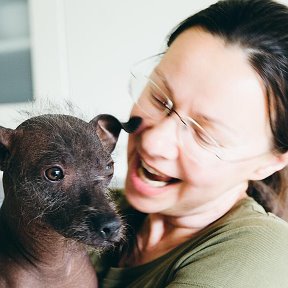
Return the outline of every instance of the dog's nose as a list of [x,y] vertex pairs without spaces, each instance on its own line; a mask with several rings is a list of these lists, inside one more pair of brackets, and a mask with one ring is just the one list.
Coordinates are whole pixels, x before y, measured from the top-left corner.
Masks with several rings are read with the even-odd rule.
[[100,233],[101,237],[105,240],[112,240],[116,237],[117,237],[121,227],[121,223],[119,219],[115,219],[105,223],[101,228],[100,226]]

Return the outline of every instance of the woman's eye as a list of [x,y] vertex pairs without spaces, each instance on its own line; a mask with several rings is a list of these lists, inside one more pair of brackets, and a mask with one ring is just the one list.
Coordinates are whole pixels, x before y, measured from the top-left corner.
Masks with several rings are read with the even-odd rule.
[[164,96],[156,93],[151,93],[150,96],[150,102],[152,103],[153,107],[164,112],[164,111],[168,114],[172,111],[173,107],[172,101],[168,99]]
[[50,168],[45,171],[45,175],[48,180],[53,181],[59,181],[63,179],[64,178],[64,174],[63,170],[59,167],[52,167]]
[[152,83],[150,83],[149,90],[149,94],[150,102],[157,108],[162,110],[166,110],[166,109],[170,111],[172,108],[173,104],[171,100],[169,99],[168,98],[156,84]]
[[167,104],[164,99],[163,99],[157,95],[152,95],[151,93],[151,101],[154,106],[162,110],[167,108]]

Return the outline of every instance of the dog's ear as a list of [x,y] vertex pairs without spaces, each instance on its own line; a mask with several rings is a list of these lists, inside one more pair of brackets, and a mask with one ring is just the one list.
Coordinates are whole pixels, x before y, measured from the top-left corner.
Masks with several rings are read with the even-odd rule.
[[91,120],[90,123],[96,127],[96,132],[102,143],[107,152],[111,153],[114,149],[120,133],[122,128],[129,133],[134,132],[139,126],[141,122],[141,117],[134,117],[130,118],[128,122],[124,123],[120,122],[118,119],[111,115],[107,114],[100,114]]
[[14,134],[14,130],[13,129],[5,128],[0,126],[0,170],[4,171],[5,167],[5,161],[7,158],[7,154],[8,156],[10,148],[11,144],[12,136]]

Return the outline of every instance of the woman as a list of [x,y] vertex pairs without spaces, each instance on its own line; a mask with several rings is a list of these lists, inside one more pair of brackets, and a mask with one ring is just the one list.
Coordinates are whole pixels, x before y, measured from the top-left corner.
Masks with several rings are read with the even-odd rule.
[[[128,171],[125,190],[125,196],[131,208],[124,211],[129,223],[129,243],[117,254],[105,255],[95,264],[102,287],[260,287],[288,287],[288,224],[282,219],[287,219],[287,192],[284,174],[288,159],[288,8],[269,0],[237,0],[219,2],[185,20],[173,32],[168,39],[168,47],[165,53],[138,63],[132,71],[131,93],[135,100],[131,115],[142,117],[142,123],[136,132],[129,136],[128,151]],[[270,211],[283,218],[275,217]]]

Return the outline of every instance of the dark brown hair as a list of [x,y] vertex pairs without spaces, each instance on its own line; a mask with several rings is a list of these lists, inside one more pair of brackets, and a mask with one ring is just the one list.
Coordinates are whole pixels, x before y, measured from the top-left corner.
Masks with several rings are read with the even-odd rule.
[[[288,8],[284,5],[268,0],[226,0],[218,2],[188,18],[178,25],[169,36],[167,42],[168,48],[183,31],[193,27],[200,27],[211,34],[221,38],[227,43],[237,45],[246,51],[251,65],[260,76],[266,88],[269,117],[270,124],[273,135],[273,149],[280,153],[284,153],[288,151]],[[261,181],[252,181],[249,183],[248,194],[254,198],[268,211],[270,211],[287,220],[288,220],[288,178],[287,168],[284,169]]]

